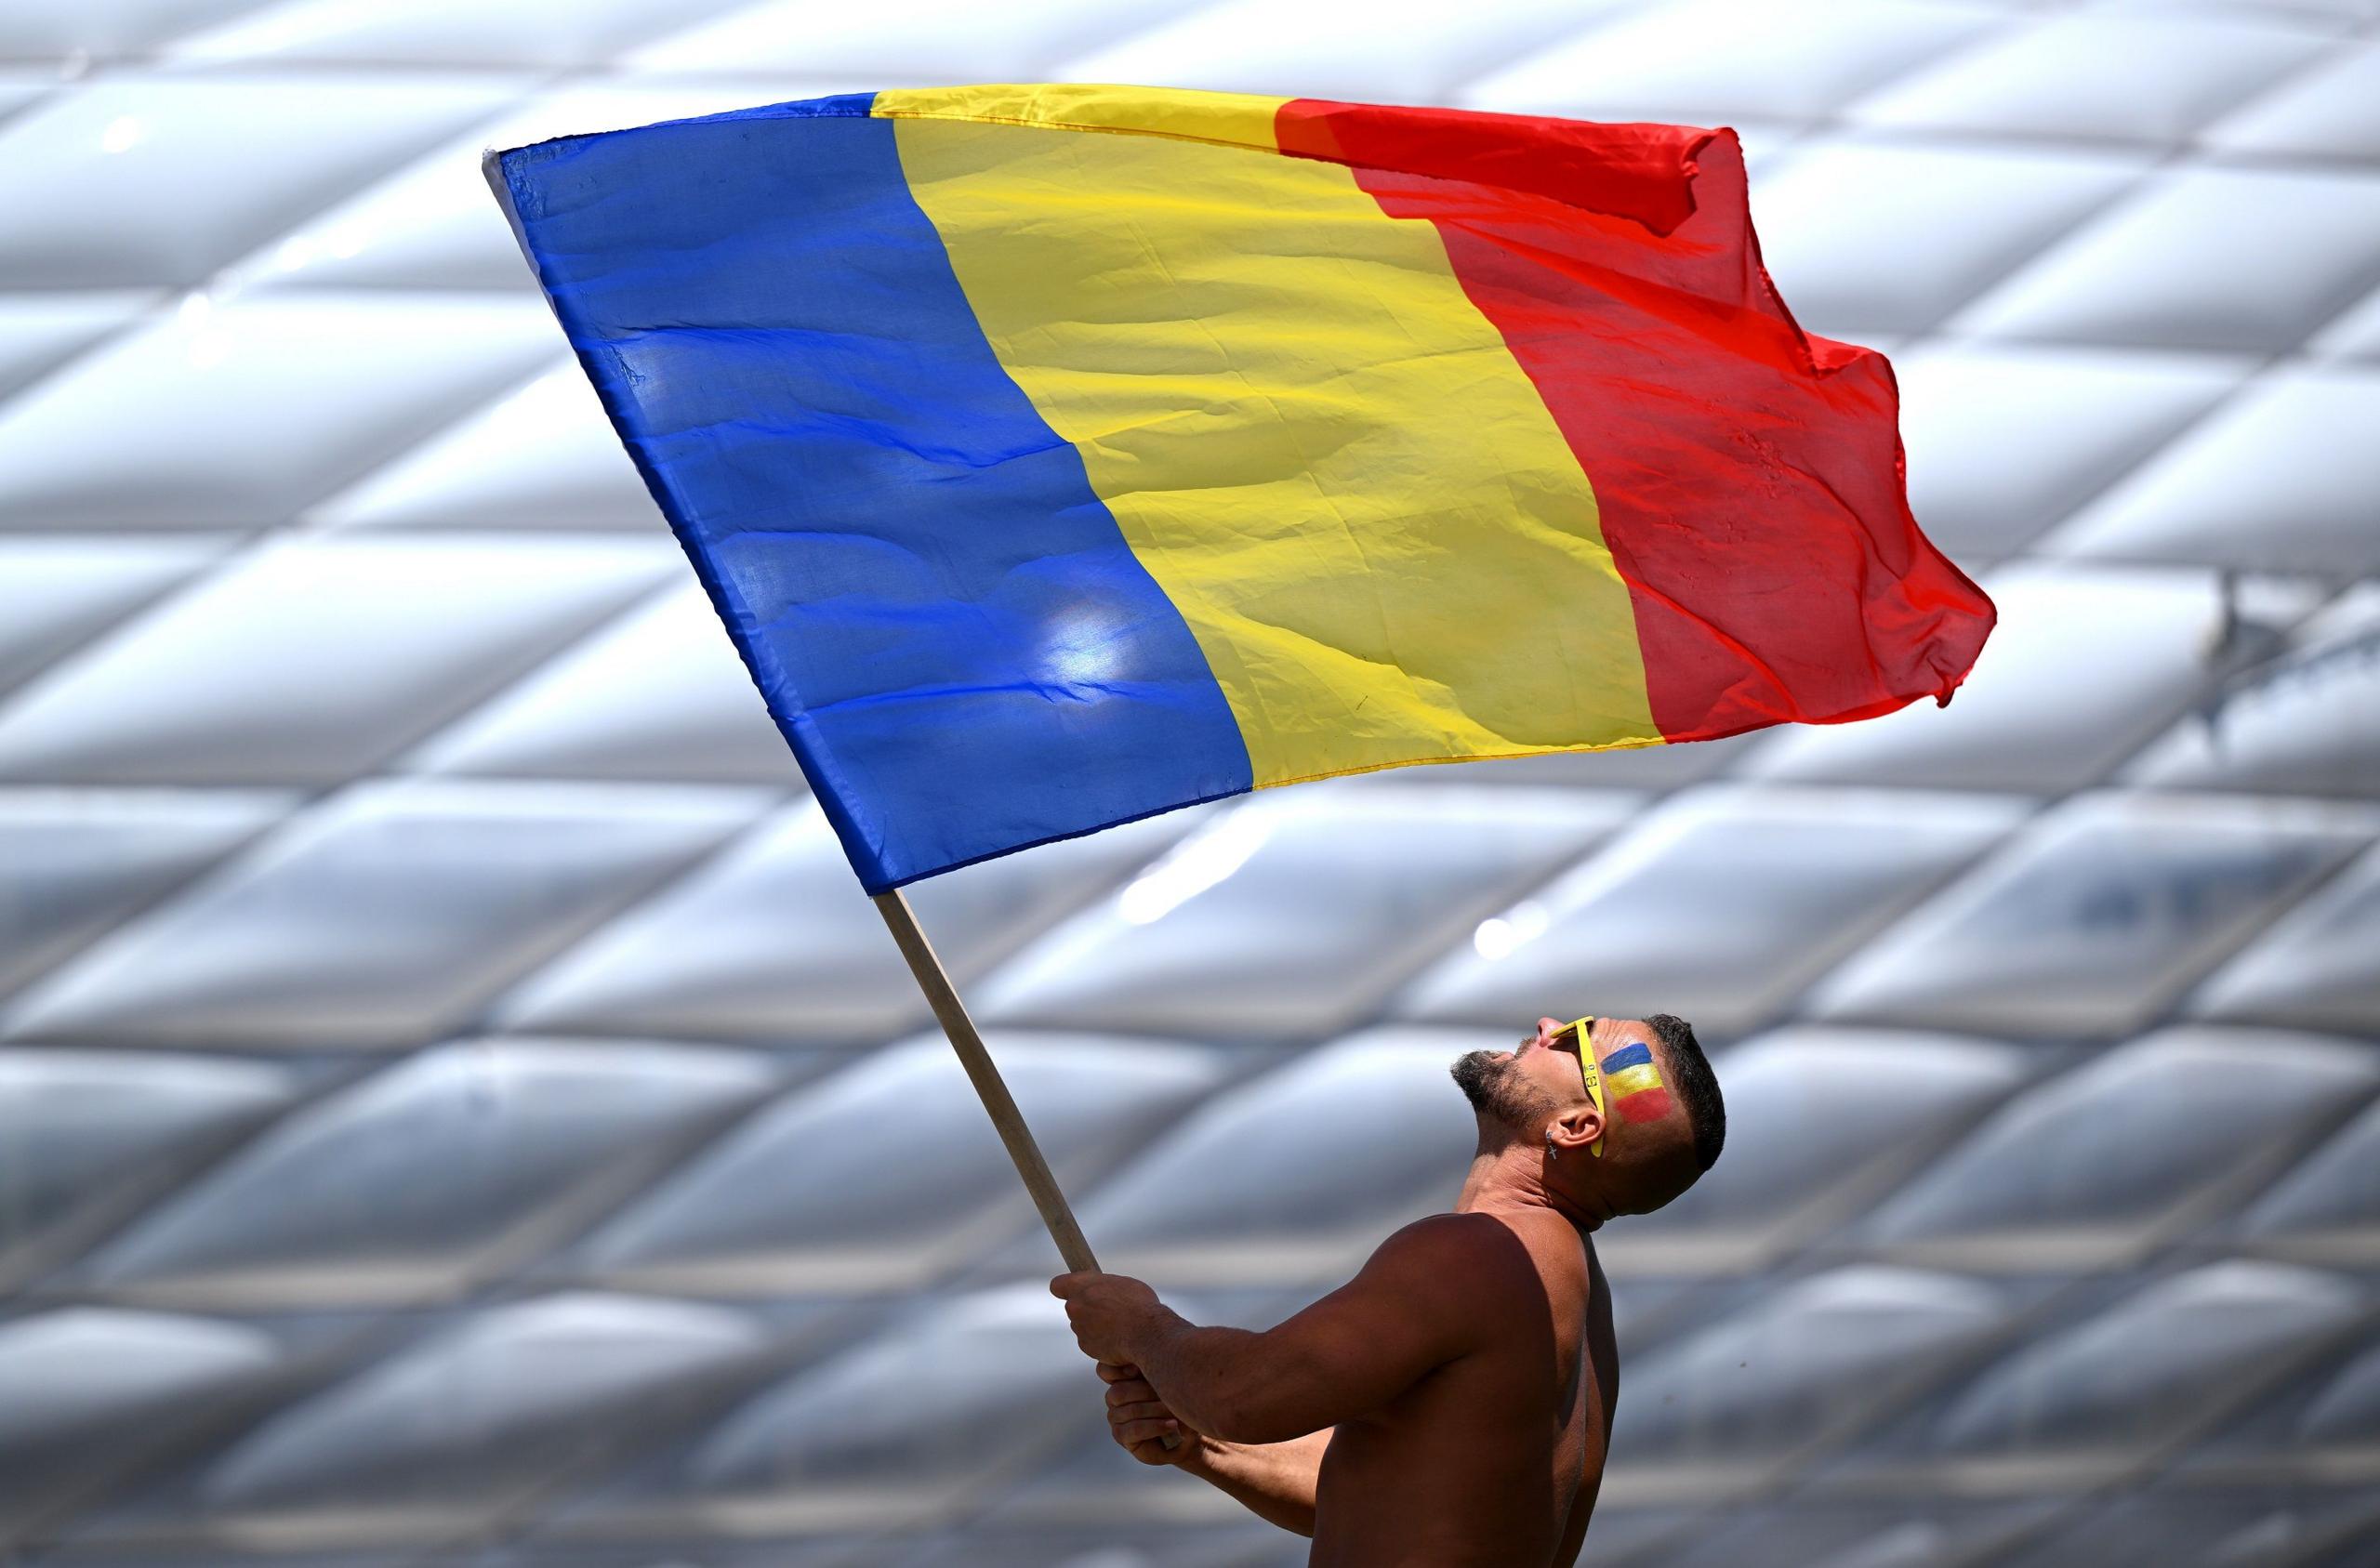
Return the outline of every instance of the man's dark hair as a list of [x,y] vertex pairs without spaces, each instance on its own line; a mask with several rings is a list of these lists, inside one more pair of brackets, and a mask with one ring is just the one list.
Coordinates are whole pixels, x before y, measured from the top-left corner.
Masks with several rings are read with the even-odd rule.
[[1726,1136],[1726,1111],[1718,1083],[1689,1023],[1673,1015],[1659,1014],[1643,1021],[1659,1036],[1668,1061],[1668,1082],[1684,1107],[1691,1132],[1698,1173],[1709,1170],[1721,1154]]

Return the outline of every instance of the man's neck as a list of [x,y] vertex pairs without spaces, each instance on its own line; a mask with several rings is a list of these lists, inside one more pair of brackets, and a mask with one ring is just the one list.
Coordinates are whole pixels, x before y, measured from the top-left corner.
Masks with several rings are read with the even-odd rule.
[[1456,1212],[1515,1212],[1534,1210],[1556,1213],[1584,1232],[1597,1228],[1604,1217],[1593,1206],[1546,1181],[1546,1151],[1501,1134],[1501,1129],[1485,1128],[1455,1206]]

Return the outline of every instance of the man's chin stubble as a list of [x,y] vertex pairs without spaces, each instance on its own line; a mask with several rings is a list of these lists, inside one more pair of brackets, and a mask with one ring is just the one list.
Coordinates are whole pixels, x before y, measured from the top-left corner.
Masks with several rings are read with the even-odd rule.
[[1494,1061],[1495,1051],[1476,1050],[1459,1057],[1450,1069],[1450,1074],[1476,1113],[1488,1114],[1514,1128],[1525,1127],[1533,1117],[1553,1107],[1539,1103],[1539,1097],[1512,1083],[1513,1063]]
[[1450,1076],[1476,1113],[1489,1110],[1489,1083],[1496,1072],[1491,1051],[1474,1050],[1459,1057],[1450,1066]]

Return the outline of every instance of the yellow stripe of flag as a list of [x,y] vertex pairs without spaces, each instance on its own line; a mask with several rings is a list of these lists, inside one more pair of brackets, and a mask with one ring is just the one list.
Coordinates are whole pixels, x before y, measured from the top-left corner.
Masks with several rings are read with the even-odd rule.
[[[1391,219],[1342,165],[1154,136],[1081,134],[919,115],[897,120],[903,169],[998,359],[1061,438],[1075,444],[1128,543],[1190,626],[1244,734],[1256,786],[1406,763],[1657,742],[1629,595],[1605,547],[1588,479],[1499,334],[1466,296],[1430,223]],[[1218,127],[1255,99],[1203,122],[1223,141],[1253,134]],[[1094,113],[1079,100],[1043,111]]]
[[1284,99],[1253,95],[1095,85],[998,85],[879,91],[870,113],[888,119],[929,118],[1083,130],[1119,131],[1276,151],[1275,121]]

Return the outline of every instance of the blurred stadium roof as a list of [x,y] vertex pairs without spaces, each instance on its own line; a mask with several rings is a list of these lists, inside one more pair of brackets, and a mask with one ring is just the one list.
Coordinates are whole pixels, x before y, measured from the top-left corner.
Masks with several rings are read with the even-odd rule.
[[483,146],[836,91],[968,80],[1118,80],[1740,127],[1768,264],[1806,325],[1895,355],[1917,515],[1998,597],[2003,627],[1950,709],[1660,752],[1395,773],[1174,816],[967,870],[914,890],[1099,1245],[1212,1319],[1262,1324],[1331,1284],[1389,1227],[1450,1199],[1469,1127],[1444,1064],[1544,1011],[1680,1012],[1716,1048],[1735,1113],[1728,1156],[1686,1203],[1608,1233],[1628,1369],[1611,1473],[1585,1559],[1605,1568],[2372,1564],[2380,1551],[2380,0],[18,0],[0,13],[0,1554],[46,1564],[1271,1568],[1304,1554],[1194,1482],[1126,1460],[1039,1283],[1054,1262],[961,1079],[537,299],[474,165]]

